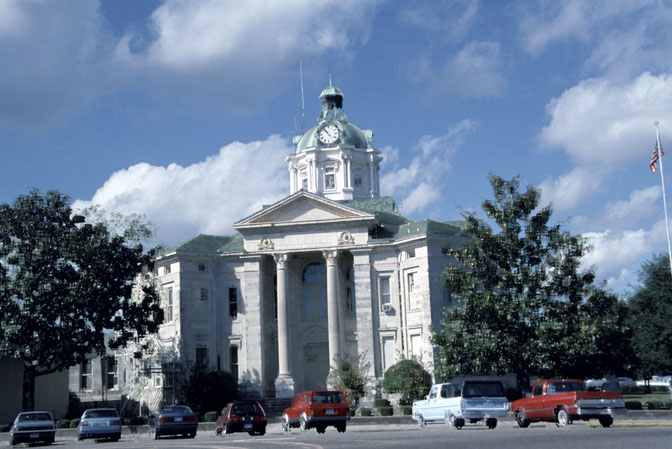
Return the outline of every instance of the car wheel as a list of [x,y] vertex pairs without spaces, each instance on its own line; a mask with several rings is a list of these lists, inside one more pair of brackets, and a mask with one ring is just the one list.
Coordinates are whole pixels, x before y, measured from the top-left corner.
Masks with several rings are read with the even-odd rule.
[[326,429],[326,426],[324,425],[319,425],[315,427],[317,428],[316,429],[317,433],[321,433],[319,434],[325,433]]
[[215,431],[215,436],[221,436],[222,434],[222,428],[220,427],[221,428],[216,428]]
[[465,425],[465,420],[462,418],[456,418],[455,421],[455,428],[459,430],[460,429]]
[[196,431],[192,432],[189,434],[188,435],[189,438],[195,438],[196,436]]
[[109,439],[113,442],[115,442],[119,441],[120,437],[120,434],[119,436],[115,436]]
[[253,436],[255,435],[255,432],[253,431],[248,431],[248,435]]
[[154,429],[153,436],[155,440],[158,440],[160,437],[160,432],[156,429]]
[[515,414],[516,421],[521,428],[525,428],[529,427],[530,423],[530,421],[525,417],[525,413],[522,411],[520,411]]
[[307,429],[307,423],[304,417],[302,416],[301,415],[299,427],[301,432],[305,432]]
[[342,423],[337,425],[336,428],[338,432],[343,433],[346,431],[346,426],[347,426],[345,422]]
[[455,416],[451,414],[448,418],[448,422],[451,427],[455,427],[456,418]]
[[556,425],[559,427],[565,427],[570,424],[571,424],[571,419],[569,414],[566,409],[561,409],[557,411],[556,420]]
[[497,419],[493,418],[489,418],[486,420],[486,424],[489,429],[493,429],[496,428],[497,424]]
[[613,417],[609,416],[602,416],[604,417],[599,417],[599,421],[602,426],[603,427],[607,428],[611,426],[613,423]]
[[285,432],[290,432],[291,428],[289,421],[289,419],[287,415],[284,415],[283,418],[282,426],[282,430]]
[[229,424],[224,424],[224,425],[221,432],[222,436],[225,436],[231,433],[229,430],[228,425]]
[[17,444],[18,444],[16,440],[13,438],[11,438],[10,441],[9,445],[12,446],[16,445]]
[[266,435],[265,434],[266,432],[265,428],[263,428],[259,431],[255,433],[260,436]]
[[421,429],[425,427],[426,425],[426,423],[423,416],[421,415],[422,414],[418,415],[418,424]]
[[82,435],[78,434],[77,437],[77,441],[82,441],[84,438],[83,439]]

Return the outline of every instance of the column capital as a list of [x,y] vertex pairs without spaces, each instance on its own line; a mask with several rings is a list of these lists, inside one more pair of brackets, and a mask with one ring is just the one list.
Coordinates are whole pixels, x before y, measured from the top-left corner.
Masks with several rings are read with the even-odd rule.
[[288,258],[288,254],[286,253],[274,253],[273,256],[278,268],[285,269],[286,267],[287,262]]
[[323,256],[326,260],[328,265],[330,264],[334,264],[339,254],[339,251],[335,250],[322,250]]

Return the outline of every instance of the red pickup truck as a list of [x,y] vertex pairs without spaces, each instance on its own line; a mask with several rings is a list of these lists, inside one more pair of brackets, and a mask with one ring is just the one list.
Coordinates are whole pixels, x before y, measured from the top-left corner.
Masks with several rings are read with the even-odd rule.
[[569,379],[553,379],[534,383],[531,387],[531,395],[513,402],[511,408],[519,426],[525,428],[529,426],[531,422],[539,421],[554,422],[561,427],[572,423],[576,419],[584,420],[597,419],[603,427],[610,427],[613,422],[613,415],[626,412],[624,402],[620,391],[588,391],[581,380]]

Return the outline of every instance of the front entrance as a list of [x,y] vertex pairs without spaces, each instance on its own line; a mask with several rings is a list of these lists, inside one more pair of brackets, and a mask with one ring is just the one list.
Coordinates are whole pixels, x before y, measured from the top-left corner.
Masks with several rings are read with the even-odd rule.
[[312,343],[306,343],[303,348],[303,362],[304,390],[326,389],[326,379],[329,373],[329,347],[328,342],[314,342]]

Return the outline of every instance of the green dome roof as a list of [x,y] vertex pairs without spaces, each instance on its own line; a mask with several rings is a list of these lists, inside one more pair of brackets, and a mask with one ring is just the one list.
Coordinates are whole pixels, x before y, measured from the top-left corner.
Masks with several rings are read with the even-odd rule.
[[[370,142],[367,134],[356,126],[337,119],[338,125],[342,132],[340,141],[337,144],[341,146],[351,146],[357,148],[365,149],[370,147]],[[300,153],[306,149],[318,146],[317,132],[322,127],[322,123],[310,129],[300,137],[296,145],[296,154]]]

